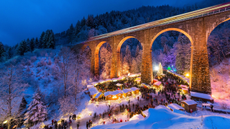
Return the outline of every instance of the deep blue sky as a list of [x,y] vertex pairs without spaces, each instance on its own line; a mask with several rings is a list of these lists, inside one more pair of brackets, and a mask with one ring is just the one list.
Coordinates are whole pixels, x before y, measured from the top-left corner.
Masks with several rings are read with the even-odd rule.
[[202,0],[0,0],[0,42],[12,46],[24,39],[35,37],[39,37],[42,31],[46,31],[48,29],[52,29],[56,33],[64,31],[69,27],[71,23],[76,24],[77,20],[81,20],[83,16],[87,17],[89,13],[94,15],[112,11],[113,10],[122,11],[137,8],[146,5],[154,6],[168,4],[174,6],[182,6],[186,4],[192,4]]

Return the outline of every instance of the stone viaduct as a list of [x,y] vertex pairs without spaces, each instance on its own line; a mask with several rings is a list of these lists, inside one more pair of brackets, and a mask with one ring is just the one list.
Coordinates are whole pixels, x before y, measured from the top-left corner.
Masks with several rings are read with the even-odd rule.
[[77,49],[80,47],[83,49],[88,46],[91,50],[92,54],[91,59],[91,72],[98,76],[99,72],[99,52],[100,48],[104,43],[108,43],[112,49],[112,60],[110,76],[112,78],[121,76],[121,66],[119,66],[120,58],[120,50],[122,45],[127,39],[132,38],[136,38],[141,44],[143,49],[142,58],[142,62],[141,81],[145,83],[150,83],[153,78],[152,62],[151,51],[152,45],[157,37],[161,34],[168,31],[177,31],[182,33],[188,37],[191,43],[191,51],[190,74],[190,89],[193,91],[211,94],[211,90],[209,69],[209,65],[207,47],[207,41],[210,34],[218,25],[230,19],[230,3],[224,3],[226,4],[217,5],[194,11],[182,14],[159,20],[136,26],[120,30],[114,32],[108,33],[93,37],[88,40],[81,43],[75,45],[72,49]]

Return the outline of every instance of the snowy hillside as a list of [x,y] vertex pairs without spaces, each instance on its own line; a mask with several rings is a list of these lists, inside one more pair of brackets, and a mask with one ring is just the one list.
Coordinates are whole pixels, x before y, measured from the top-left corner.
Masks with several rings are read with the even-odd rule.
[[154,109],[150,108],[149,110],[148,108],[148,115],[145,119],[141,120],[134,120],[132,121],[115,124],[107,125],[102,125],[91,128],[94,129],[107,129],[111,128],[116,129],[155,129],[161,128],[174,129],[196,129],[194,128],[204,129],[217,128],[219,129],[230,128],[230,117],[223,116],[219,115],[208,115],[197,117],[195,117],[187,115],[180,111],[176,111],[180,113],[177,113],[173,112],[163,106],[159,106]]
[[218,103],[218,106],[223,109],[230,109],[230,76],[229,65],[229,61],[230,59],[222,61],[219,65],[217,65],[213,66],[210,70],[211,81],[212,89],[212,96],[215,100],[216,103]]

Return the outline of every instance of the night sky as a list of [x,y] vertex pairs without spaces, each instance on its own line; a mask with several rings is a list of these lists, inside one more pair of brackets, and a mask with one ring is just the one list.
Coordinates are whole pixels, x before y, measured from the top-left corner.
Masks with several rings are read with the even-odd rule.
[[181,6],[195,3],[202,0],[188,0],[190,1],[184,0],[0,0],[0,18],[1,16],[0,25],[0,42],[12,46],[24,39],[35,37],[39,37],[42,31],[46,31],[48,29],[53,29],[54,33],[58,33],[64,31],[68,29],[72,22],[74,26],[77,21],[82,19],[85,15],[86,19],[89,13],[95,15],[100,14],[114,10],[118,11],[122,11],[137,8],[146,5],[155,6],[168,4],[174,6]]

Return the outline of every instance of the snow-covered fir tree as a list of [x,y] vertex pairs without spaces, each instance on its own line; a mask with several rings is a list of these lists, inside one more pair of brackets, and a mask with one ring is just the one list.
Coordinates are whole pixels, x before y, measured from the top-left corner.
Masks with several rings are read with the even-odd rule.
[[35,47],[35,44],[34,39],[33,37],[30,41],[30,50],[31,52],[34,51]]
[[18,123],[19,127],[23,124],[25,115],[27,108],[27,102],[23,96],[19,107],[17,119],[18,119]]
[[23,41],[18,45],[17,49],[17,53],[20,55],[24,55],[24,54],[27,50],[27,45],[25,40]]
[[33,99],[29,105],[27,111],[27,113],[25,115],[25,121],[24,123],[28,126],[30,126],[44,121],[47,120],[47,108],[41,100],[41,96],[37,93],[35,93],[33,97]]
[[3,53],[5,52],[4,48],[4,44],[3,46],[2,42],[0,42],[0,62],[3,58]]

